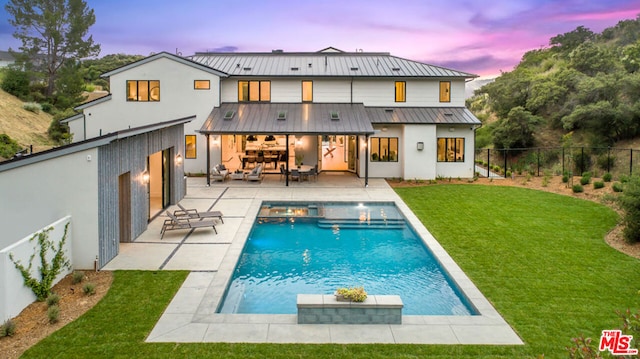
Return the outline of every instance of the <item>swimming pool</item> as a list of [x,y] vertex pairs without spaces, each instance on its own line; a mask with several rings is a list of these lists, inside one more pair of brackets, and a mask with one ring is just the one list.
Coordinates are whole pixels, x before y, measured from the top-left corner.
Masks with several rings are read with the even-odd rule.
[[393,203],[305,203],[267,202],[262,205],[217,312],[226,313],[296,314],[296,294],[331,294],[339,287],[364,286],[369,294],[399,294],[404,304],[403,315],[473,315],[477,313],[442,268]]

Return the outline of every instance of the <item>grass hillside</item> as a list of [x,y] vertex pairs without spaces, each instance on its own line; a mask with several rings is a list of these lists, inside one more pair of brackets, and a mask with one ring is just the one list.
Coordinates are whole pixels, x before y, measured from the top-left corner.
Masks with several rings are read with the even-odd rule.
[[42,111],[37,114],[23,109],[23,102],[16,97],[7,93],[0,89],[0,134],[6,134],[26,149],[32,144],[34,152],[42,151],[53,147],[54,143],[48,138],[47,133],[48,128],[52,120],[52,116]]

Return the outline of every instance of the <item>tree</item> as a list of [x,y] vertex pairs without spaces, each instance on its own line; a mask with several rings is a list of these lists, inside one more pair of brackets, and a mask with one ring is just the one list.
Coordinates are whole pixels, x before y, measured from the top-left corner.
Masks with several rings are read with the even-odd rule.
[[578,26],[574,31],[568,32],[564,34],[560,34],[550,39],[550,45],[551,45],[565,52],[570,52],[581,44],[587,41],[595,39],[595,34],[589,29],[582,26]]
[[10,16],[9,22],[15,29],[13,36],[22,42],[19,53],[14,54],[18,62],[27,68],[41,74],[47,83],[46,95],[50,97],[54,94],[56,74],[66,61],[73,61],[96,55],[100,52],[100,45],[94,43],[92,36],[87,36],[89,28],[95,23],[94,11],[88,8],[86,2],[82,0],[9,0],[5,8]]
[[534,140],[533,136],[534,132],[534,126],[541,122],[541,119],[519,105],[518,107],[512,108],[507,117],[499,121],[493,132],[494,138],[494,146],[498,149],[506,148],[507,149],[532,147]]
[[28,76],[26,72],[20,70],[13,66],[10,66],[6,71],[2,83],[1,87],[4,91],[13,95],[25,101],[29,93],[29,81]]
[[56,81],[56,85],[55,104],[57,108],[62,109],[71,108],[81,103],[87,97],[82,95],[84,88],[83,72],[79,63],[67,62],[59,71]]

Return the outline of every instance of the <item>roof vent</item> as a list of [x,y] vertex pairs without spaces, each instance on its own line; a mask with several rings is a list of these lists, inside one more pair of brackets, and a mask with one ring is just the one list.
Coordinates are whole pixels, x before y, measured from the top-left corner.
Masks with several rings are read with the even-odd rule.
[[351,67],[350,70],[355,71],[359,70],[359,68],[357,67]]
[[311,68],[312,67],[312,63],[308,63],[308,67]]
[[250,67],[244,67],[243,70],[248,71],[252,70],[252,68]]
[[286,111],[282,110],[284,111],[279,111],[277,115],[277,120],[286,120],[286,117],[287,111]]
[[453,116],[453,114],[451,113],[444,113],[445,116]]
[[398,67],[394,67],[393,66],[392,71],[400,71],[400,68]]
[[385,108],[385,112],[393,112],[394,111],[393,108]]
[[226,112],[223,118],[225,120],[230,120],[234,117],[235,113],[235,111],[231,110]]
[[283,49],[276,49],[272,50],[272,53],[282,53],[284,52]]
[[291,67],[291,70],[294,71],[298,71],[299,69],[299,67]]
[[337,111],[330,111],[330,119],[333,120],[339,120],[340,118],[339,116],[339,112]]

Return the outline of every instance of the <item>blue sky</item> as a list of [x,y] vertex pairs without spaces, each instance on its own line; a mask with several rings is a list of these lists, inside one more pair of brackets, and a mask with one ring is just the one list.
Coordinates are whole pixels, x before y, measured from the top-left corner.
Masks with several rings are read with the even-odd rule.
[[[88,6],[94,9],[97,22],[89,31],[102,47],[100,56],[115,53],[148,55],[159,51],[178,52],[186,56],[198,51],[224,51],[256,52],[280,49],[287,51],[315,51],[330,46],[347,51],[389,52],[393,55],[486,76],[512,70],[526,51],[547,46],[551,37],[570,31],[581,25],[597,33],[625,19],[635,19],[640,13],[640,0],[452,0],[444,1],[422,0],[340,0],[281,0],[184,0],[180,1],[144,0],[87,0]],[[8,15],[4,7],[8,0],[0,0],[0,49],[16,48],[20,45],[11,35],[13,31],[7,20]]]

